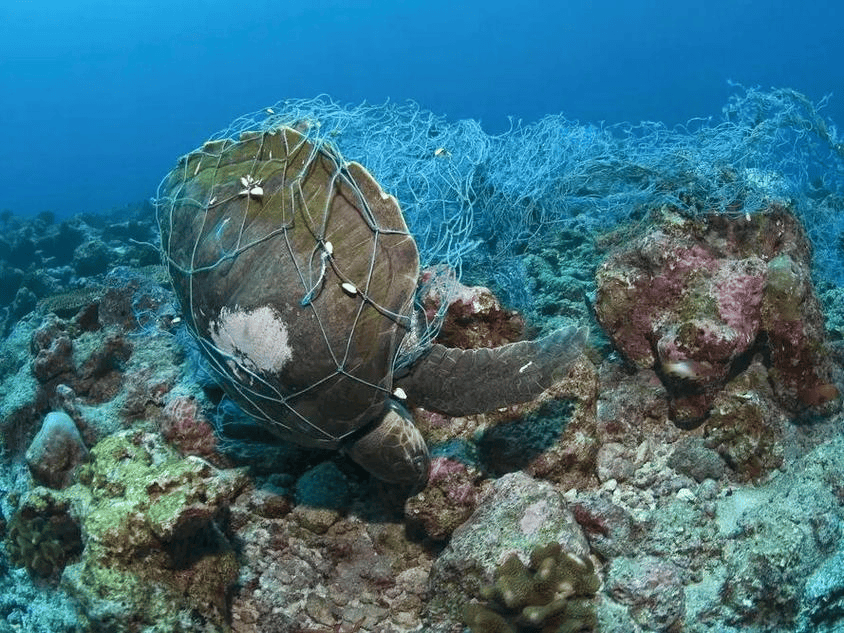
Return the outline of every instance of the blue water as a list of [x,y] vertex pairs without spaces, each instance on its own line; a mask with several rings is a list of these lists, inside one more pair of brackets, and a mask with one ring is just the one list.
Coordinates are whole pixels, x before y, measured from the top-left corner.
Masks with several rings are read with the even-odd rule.
[[327,93],[341,103],[415,100],[423,107],[451,119],[478,118],[488,133],[506,129],[509,116],[529,122],[555,112],[584,122],[660,120],[670,125],[696,117],[718,117],[731,92],[728,78],[749,86],[794,88],[815,101],[834,93],[824,113],[835,121],[844,122],[844,38],[840,38],[844,4],[831,0],[799,3],[787,0],[675,2],[616,0],[538,0],[466,2],[431,0],[406,2],[274,1],[44,0],[37,2],[8,1],[0,4],[0,128],[4,142],[0,173],[0,208],[27,215],[50,209],[60,217],[82,211],[106,211],[148,198],[176,158],[239,115],[283,99]]

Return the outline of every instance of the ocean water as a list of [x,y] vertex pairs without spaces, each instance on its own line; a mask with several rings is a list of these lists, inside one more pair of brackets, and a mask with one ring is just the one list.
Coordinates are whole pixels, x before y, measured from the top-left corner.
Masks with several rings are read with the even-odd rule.
[[825,113],[837,122],[844,120],[844,44],[840,35],[844,6],[831,0],[797,3],[788,0],[677,2],[603,0],[450,2],[443,0],[395,2],[275,2],[125,0],[44,0],[40,2],[3,2],[0,10],[0,127],[4,144],[0,186],[0,207],[18,214],[100,212],[149,198],[175,159],[238,116],[282,100],[327,94],[340,103],[414,102],[449,119],[476,119],[492,134],[508,128],[508,116],[528,122],[556,113],[585,123],[659,121],[672,125],[697,117],[718,117],[731,92],[728,79],[750,86],[793,88],[815,101],[833,93]]
[[[0,4],[0,391],[0,633],[122,631],[274,633],[434,633],[501,630],[461,610],[464,602],[517,619],[488,586],[508,551],[542,552],[545,535],[592,559],[601,582],[599,617],[606,633],[843,631],[844,556],[844,187],[844,2],[571,0],[378,2],[231,0],[6,0]],[[425,268],[445,264],[466,283],[488,286],[502,305],[485,315],[434,323],[419,334],[500,342],[588,323],[589,352],[554,399],[451,420],[438,412],[413,411],[434,459],[427,490],[407,501],[340,453],[275,443],[222,392],[227,380],[248,400],[263,391],[244,381],[256,356],[284,364],[288,327],[274,315],[245,346],[222,322],[229,305],[218,312],[228,343],[206,344],[205,357],[186,327],[195,295],[179,304],[158,249],[179,231],[158,229],[155,220],[196,208],[182,197],[178,160],[210,139],[240,139],[240,132],[273,129],[282,123],[364,165],[399,202]],[[706,221],[707,249],[760,230],[759,245],[719,283],[715,299],[697,287],[665,313],[691,328],[698,302],[746,309],[740,294],[762,278],[757,263],[782,249],[812,264],[776,257],[784,315],[743,349],[723,382],[704,382],[710,358],[680,358],[642,368],[626,351],[623,330],[602,333],[596,269],[655,223],[670,233],[682,221]],[[176,245],[191,294],[206,279],[228,283],[227,239],[240,239],[229,209],[263,200],[263,184],[244,177],[233,207],[215,204],[212,190],[196,196],[215,235],[206,267],[196,263],[195,235]],[[322,235],[306,271],[288,285],[300,301],[284,302],[289,314],[325,299],[333,247]],[[345,330],[336,355],[324,324],[322,341],[306,341],[310,360],[332,356],[327,372],[354,376]],[[769,240],[768,230],[786,232],[770,204],[791,206],[812,243]],[[710,417],[693,431],[671,421],[689,400]],[[284,275],[284,257],[262,259],[261,238],[240,253]],[[206,145],[193,176],[208,165],[242,143]],[[341,300],[360,297],[374,275],[371,265],[364,283],[343,283]],[[65,436],[42,422],[50,410],[66,411]],[[518,372],[555,357],[540,347]],[[260,377],[271,402],[288,388]],[[806,382],[788,383],[791,353]],[[464,289],[473,311],[490,296]],[[641,265],[623,257],[618,279]],[[303,418],[305,436],[326,421]],[[681,212],[648,215],[664,205]],[[464,572],[485,564],[480,579]]]

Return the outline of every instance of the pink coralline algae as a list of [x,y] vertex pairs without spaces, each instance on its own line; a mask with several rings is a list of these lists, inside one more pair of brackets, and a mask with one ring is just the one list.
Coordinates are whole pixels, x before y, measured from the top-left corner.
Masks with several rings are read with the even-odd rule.
[[421,492],[408,500],[405,506],[405,515],[411,523],[419,525],[427,535],[435,540],[447,540],[453,531],[469,517],[476,507],[478,494],[477,475],[460,462],[442,457],[434,457],[431,462],[428,486]]
[[162,435],[179,449],[182,454],[209,457],[215,453],[216,445],[216,440],[212,426],[199,410],[196,400],[192,398],[182,396],[171,399],[163,409],[160,424]]
[[448,297],[449,303],[442,326],[437,337],[438,342],[450,347],[459,347],[464,349],[488,347],[494,347],[521,339],[524,332],[524,320],[518,313],[504,308],[491,290],[482,286],[464,286],[439,269],[425,269],[421,275],[421,285],[427,288],[422,300],[427,320],[431,321],[435,319],[443,298]]
[[666,209],[649,232],[612,252],[597,271],[596,317],[623,356],[641,369],[655,369],[671,396],[672,418],[682,426],[695,426],[706,418],[717,393],[758,355],[763,357],[780,404],[794,414],[823,412],[837,396],[826,354],[822,313],[812,287],[810,275],[811,247],[799,222],[782,207],[773,206],[754,216],[735,218],[709,216],[693,221]]

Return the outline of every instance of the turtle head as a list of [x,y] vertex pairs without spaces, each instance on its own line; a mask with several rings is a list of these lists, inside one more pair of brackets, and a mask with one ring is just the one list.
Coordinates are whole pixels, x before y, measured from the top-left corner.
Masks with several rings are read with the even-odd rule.
[[421,434],[413,423],[411,414],[398,402],[390,400],[381,419],[368,428],[366,432],[345,448],[346,453],[357,463],[376,477],[387,482],[413,486],[416,491],[423,488],[427,482],[430,458],[426,444]]

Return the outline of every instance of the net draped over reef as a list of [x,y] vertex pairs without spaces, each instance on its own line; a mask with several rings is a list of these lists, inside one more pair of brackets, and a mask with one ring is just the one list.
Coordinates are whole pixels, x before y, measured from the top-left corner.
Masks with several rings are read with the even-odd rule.
[[385,190],[398,198],[409,228],[418,245],[422,267],[445,263],[472,281],[491,283],[509,305],[529,307],[531,297],[519,256],[557,230],[567,229],[590,232],[643,216],[650,209],[669,204],[691,215],[715,212],[736,216],[759,211],[772,202],[789,203],[805,224],[815,247],[815,269],[817,277],[844,285],[844,268],[841,263],[844,237],[844,145],[834,124],[822,115],[825,99],[817,104],[790,89],[763,90],[738,86],[719,119],[696,119],[676,128],[653,122],[609,126],[577,123],[555,114],[529,124],[512,120],[509,131],[489,136],[475,120],[450,121],[411,103],[341,105],[324,96],[311,99],[290,99],[238,119],[211,139],[237,138],[242,131],[274,129],[282,125],[293,125],[315,143],[330,143],[344,159],[363,163]]

